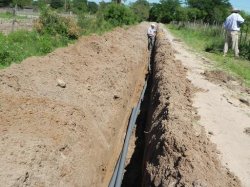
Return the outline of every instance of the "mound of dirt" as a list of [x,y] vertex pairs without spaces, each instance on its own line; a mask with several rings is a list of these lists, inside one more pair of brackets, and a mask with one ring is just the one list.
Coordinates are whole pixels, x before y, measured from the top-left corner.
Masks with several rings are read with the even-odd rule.
[[230,89],[234,90],[238,90],[244,93],[250,94],[250,89],[248,87],[244,86],[244,84],[242,80],[238,78],[233,77],[233,76],[228,73],[224,71],[218,70],[210,70],[212,71],[205,70],[205,72],[201,74],[204,75],[206,79],[217,84],[221,84],[224,85]]
[[198,117],[192,106],[192,97],[195,90],[186,76],[186,71],[180,62],[175,60],[174,53],[170,44],[162,32],[159,32],[156,43],[155,60],[153,71],[153,77],[151,99],[150,113],[146,130],[146,137],[144,159],[144,167],[143,186],[166,186],[170,187],[174,186],[201,187],[219,186],[224,187],[237,186],[241,186],[239,180],[235,177],[225,168],[223,168],[217,156],[215,147],[206,136],[203,128],[199,131],[195,130],[196,122]]
[[45,57],[32,57],[19,64],[0,71],[0,142],[0,161],[1,165],[0,174],[0,183],[6,186],[107,186],[120,151],[124,134],[131,109],[138,98],[143,84],[148,60],[147,43],[145,34],[148,24],[144,23],[128,29],[119,29],[101,36],[82,37],[77,43],[66,48],[59,49]]
[[203,75],[209,80],[214,82],[218,82],[218,83],[222,82],[226,83],[230,81],[236,81],[236,79],[228,74],[224,72],[219,70],[215,70],[209,71],[206,70]]

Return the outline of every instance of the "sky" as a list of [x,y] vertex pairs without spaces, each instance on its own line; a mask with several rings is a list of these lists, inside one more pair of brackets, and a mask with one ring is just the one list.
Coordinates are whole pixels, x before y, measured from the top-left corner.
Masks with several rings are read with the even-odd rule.
[[250,13],[250,1],[248,0],[230,0],[230,2],[233,6],[234,7],[239,9],[242,10],[246,11]]

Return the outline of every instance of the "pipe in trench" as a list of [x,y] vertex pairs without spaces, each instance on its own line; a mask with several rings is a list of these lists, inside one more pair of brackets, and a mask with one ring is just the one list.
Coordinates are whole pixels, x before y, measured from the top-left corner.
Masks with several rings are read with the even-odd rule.
[[[122,183],[123,177],[123,173],[125,164],[126,154],[127,156],[129,142],[132,132],[132,131],[135,126],[135,122],[136,124],[137,117],[140,112],[141,104],[144,98],[145,93],[147,88],[148,82],[148,75],[146,75],[146,80],[139,100],[136,106],[136,107],[133,108],[130,118],[129,124],[126,135],[122,150],[122,151],[117,162],[113,175],[109,184],[109,187],[120,187]],[[150,73],[151,70],[151,65],[150,63],[151,59],[151,55],[150,54],[148,65],[148,69]],[[149,52],[152,53],[152,51]]]

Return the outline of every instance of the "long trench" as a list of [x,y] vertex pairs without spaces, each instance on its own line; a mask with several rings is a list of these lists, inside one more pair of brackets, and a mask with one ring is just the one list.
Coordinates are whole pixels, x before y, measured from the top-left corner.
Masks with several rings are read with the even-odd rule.
[[144,96],[143,100],[140,107],[140,112],[136,120],[135,127],[133,130],[130,140],[129,147],[129,152],[127,156],[126,165],[124,169],[124,173],[122,182],[121,186],[124,187],[135,187],[142,186],[143,172],[143,161],[145,146],[145,138],[147,123],[148,123],[150,102],[151,98],[152,80],[152,74],[154,66],[155,48],[156,47],[153,47],[149,59],[149,68],[148,73],[145,77],[145,79],[147,86]]

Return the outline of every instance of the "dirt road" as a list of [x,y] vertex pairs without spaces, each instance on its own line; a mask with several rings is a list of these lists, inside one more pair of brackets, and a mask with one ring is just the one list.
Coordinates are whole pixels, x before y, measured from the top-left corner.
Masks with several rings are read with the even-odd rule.
[[[197,123],[196,128],[198,132],[200,131],[199,126],[204,126],[207,134],[213,142],[217,145],[218,153],[223,163],[223,165],[227,167],[238,176],[244,186],[246,187],[250,186],[250,136],[247,130],[250,128],[250,107],[248,103],[250,99],[249,89],[244,89],[240,82],[220,71],[214,69],[210,61],[198,55],[178,40],[173,37],[167,30],[166,32],[166,36],[171,43],[175,51],[176,60],[179,60],[188,70],[188,78],[194,86],[202,90],[196,93],[194,99],[194,105],[197,109],[200,119]],[[246,101],[245,103],[241,101]]]

